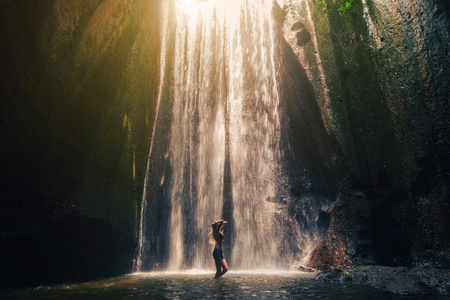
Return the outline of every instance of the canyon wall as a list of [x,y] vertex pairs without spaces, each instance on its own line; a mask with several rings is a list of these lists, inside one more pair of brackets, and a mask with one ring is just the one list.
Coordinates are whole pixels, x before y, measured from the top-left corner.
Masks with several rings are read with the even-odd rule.
[[402,265],[429,264],[447,268],[450,262],[449,241],[449,200],[450,150],[449,127],[450,63],[448,57],[450,40],[449,31],[449,7],[447,2],[430,0],[397,1],[355,0],[347,9],[343,8],[345,1],[307,1],[288,1],[284,8],[285,14],[284,35],[306,71],[315,91],[325,125],[336,137],[349,167],[348,176],[341,178],[336,201],[322,213],[329,229],[310,257],[310,266],[325,269],[363,264]]
[[1,155],[1,225],[0,238],[2,246],[2,275],[1,286],[35,285],[85,280],[130,272],[137,239],[138,214],[145,173],[158,77],[159,43],[158,1],[125,1],[105,0],[59,1],[0,1],[0,37]]

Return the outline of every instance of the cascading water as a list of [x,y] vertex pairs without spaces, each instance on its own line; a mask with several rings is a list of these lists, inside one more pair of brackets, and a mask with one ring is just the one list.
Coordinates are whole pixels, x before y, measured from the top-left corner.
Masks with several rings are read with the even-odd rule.
[[165,17],[161,26],[161,46],[160,73],[160,83],[158,88],[158,92],[155,109],[156,113],[152,129],[152,136],[150,142],[150,147],[147,159],[147,164],[145,177],[144,182],[144,186],[141,209],[140,215],[139,234],[139,243],[138,252],[136,256],[135,260],[133,264],[134,271],[141,270],[142,264],[142,257],[143,257],[145,233],[143,223],[144,225],[144,214],[146,210],[147,206],[148,184],[148,179],[150,164],[150,160],[153,150],[154,141],[156,126],[158,119],[158,114],[161,100],[162,96],[162,91],[164,79],[164,71],[166,66],[166,62],[165,58],[167,49],[167,45],[166,36],[168,32],[168,28],[169,24],[167,16],[167,12],[168,8],[163,6],[163,14]]
[[[211,0],[195,4],[178,2],[173,44],[174,58],[162,57],[162,61],[171,61],[173,77],[170,81],[171,87],[171,125],[166,160],[170,164],[171,174],[160,181],[169,180],[167,191],[170,211],[167,215],[167,236],[161,238],[166,240],[168,252],[163,264],[170,270],[189,268],[211,268],[213,264],[207,236],[212,221],[222,218],[229,220],[229,226],[226,230],[225,255],[232,267],[246,269],[284,267],[299,259],[298,246],[302,238],[296,221],[289,217],[285,204],[290,198],[283,170],[283,152],[281,148],[282,115],[281,94],[277,70],[280,65],[280,51],[272,17],[272,1],[229,0],[225,2]],[[145,222],[151,212],[146,212],[148,197],[144,191],[142,207],[139,248],[135,264],[135,271],[142,271],[142,261],[146,259]],[[169,18],[168,1],[162,3],[165,19]],[[161,73],[166,72],[162,62]],[[163,49],[170,47],[163,44]]]

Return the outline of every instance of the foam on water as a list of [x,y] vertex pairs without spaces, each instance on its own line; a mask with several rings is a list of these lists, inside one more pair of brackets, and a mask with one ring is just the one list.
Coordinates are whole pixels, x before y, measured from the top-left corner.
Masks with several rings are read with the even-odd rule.
[[[307,277],[311,277],[316,275],[316,273],[304,272],[299,271],[295,270],[284,270],[262,269],[255,269],[253,270],[231,270],[224,276],[243,275],[247,275],[252,276],[256,275],[265,276],[295,276],[306,275]],[[140,272],[136,272],[128,275],[132,276],[136,276],[145,278],[148,277],[156,277],[179,276],[202,276],[207,275],[209,276],[214,274],[215,270],[211,269],[188,269],[190,270],[172,271],[162,271]]]

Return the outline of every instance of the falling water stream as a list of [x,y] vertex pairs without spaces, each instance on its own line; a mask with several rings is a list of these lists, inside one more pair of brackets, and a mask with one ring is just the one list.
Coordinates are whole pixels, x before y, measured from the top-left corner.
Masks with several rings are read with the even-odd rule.
[[[211,266],[211,249],[207,237],[211,222],[223,218],[230,222],[226,232],[225,256],[234,268],[249,269],[261,268],[270,269],[286,267],[302,258],[292,245],[300,243],[301,235],[297,225],[286,212],[285,203],[289,197],[285,176],[283,172],[283,152],[280,146],[282,109],[279,77],[277,73],[281,56],[272,16],[272,1],[248,1],[244,0],[216,1],[199,2],[177,2],[174,35],[174,58],[167,57],[169,38],[162,38],[161,74],[166,73],[165,62],[171,60],[173,73],[172,83],[172,123],[168,134],[169,144],[166,155],[172,171],[171,176],[162,176],[161,181],[170,180],[168,191],[170,206],[167,223],[167,242],[168,246],[167,269],[176,270],[191,268],[203,269]],[[139,247],[134,271],[142,271],[142,261],[147,259],[143,244],[147,243],[143,228],[151,213],[147,211],[147,201],[153,201],[145,190],[142,205]],[[168,33],[169,3],[165,1],[162,5],[164,35]],[[154,155],[151,148],[149,156]]]

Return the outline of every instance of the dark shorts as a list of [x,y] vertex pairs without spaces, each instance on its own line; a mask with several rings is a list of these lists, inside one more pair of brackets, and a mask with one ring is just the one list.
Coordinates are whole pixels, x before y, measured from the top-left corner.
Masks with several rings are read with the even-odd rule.
[[223,256],[223,251],[219,249],[215,248],[213,252],[213,258],[216,260],[220,260],[224,259]]

